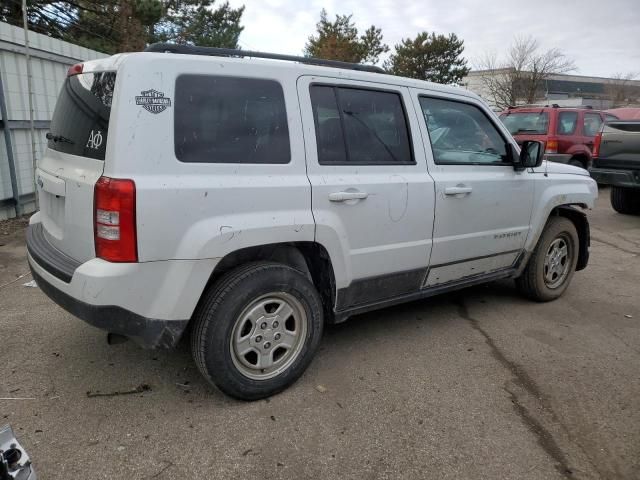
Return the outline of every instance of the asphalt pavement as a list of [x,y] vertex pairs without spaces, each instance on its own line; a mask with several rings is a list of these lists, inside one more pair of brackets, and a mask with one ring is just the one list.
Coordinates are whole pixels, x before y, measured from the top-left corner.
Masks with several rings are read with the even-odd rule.
[[591,260],[587,269],[576,274],[564,298],[542,305],[522,299],[508,280],[360,316],[327,329],[319,353],[306,374],[291,388],[271,399],[248,403],[227,398],[200,378],[185,341],[174,351],[144,351],[131,342],[108,346],[105,333],[74,318],[45,297],[38,288],[22,285],[31,281],[26,264],[23,223],[0,232],[0,399],[0,423],[10,423],[32,459],[41,479],[248,479],[253,478],[392,479],[640,479],[640,217],[619,215],[611,209],[605,189],[590,217],[592,232]]

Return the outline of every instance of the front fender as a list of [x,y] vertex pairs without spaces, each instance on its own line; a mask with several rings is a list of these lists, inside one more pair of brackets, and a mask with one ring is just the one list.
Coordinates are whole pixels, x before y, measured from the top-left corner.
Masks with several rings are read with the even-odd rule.
[[531,222],[531,228],[525,244],[525,249],[528,253],[533,251],[552,211],[558,207],[574,205],[584,208],[593,209],[598,194],[597,185],[595,181],[589,177],[578,175],[557,175],[551,174],[547,177],[541,175],[536,180],[536,193]]

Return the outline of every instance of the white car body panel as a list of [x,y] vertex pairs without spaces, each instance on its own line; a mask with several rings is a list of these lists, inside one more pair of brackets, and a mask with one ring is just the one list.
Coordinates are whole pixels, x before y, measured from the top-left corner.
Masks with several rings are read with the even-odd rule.
[[[61,292],[91,306],[111,306],[115,305],[146,318],[161,320],[185,320],[190,318],[196,305],[217,262],[213,259],[193,260],[176,260],[136,263],[111,263],[98,258],[94,258],[83,263],[76,270],[70,283],[66,283],[52,275],[40,266],[29,256],[30,265],[39,275]],[[42,219],[39,212],[30,217],[30,224],[39,223]]]
[[[436,186],[436,197],[433,247],[426,287],[511,266],[524,246],[529,231],[531,214],[534,198],[534,183],[530,171],[516,171],[512,166],[480,165],[439,165],[435,163],[430,146],[427,150],[427,164]],[[464,97],[448,95],[444,97],[439,92],[413,88],[412,97],[416,111],[420,114],[420,129],[424,143],[430,145],[429,134],[419,101],[420,96],[462,101],[472,104],[483,111],[502,134],[506,141],[518,146],[496,117],[482,102]],[[451,187],[472,189],[469,193],[448,195],[444,192]]]
[[[307,172],[311,184],[313,213],[316,224],[316,241],[325,246],[334,264],[344,263],[336,275],[337,288],[347,287],[352,281],[398,272],[426,268],[431,250],[434,199],[433,182],[425,167],[424,147],[419,138],[412,138],[416,165],[320,165],[318,160],[314,122],[309,95],[309,88],[312,83],[383,89],[400,94],[404,101],[409,124],[414,131],[418,127],[406,88],[398,87],[394,89],[387,85],[370,82],[358,82],[325,76],[303,76],[297,82],[306,144]],[[329,195],[343,191],[364,192],[369,196],[365,199],[336,202],[329,199]]]

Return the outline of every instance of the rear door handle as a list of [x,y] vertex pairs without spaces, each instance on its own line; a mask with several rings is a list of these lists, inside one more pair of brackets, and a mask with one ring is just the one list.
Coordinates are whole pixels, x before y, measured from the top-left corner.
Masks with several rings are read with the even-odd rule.
[[349,200],[361,199],[365,199],[368,197],[368,193],[359,191],[341,191],[339,192],[334,192],[330,193],[328,197],[330,201],[335,202],[343,202]]
[[458,186],[451,187],[447,187],[444,191],[445,195],[449,195],[468,194],[472,192],[472,187],[470,187],[462,185],[458,185]]

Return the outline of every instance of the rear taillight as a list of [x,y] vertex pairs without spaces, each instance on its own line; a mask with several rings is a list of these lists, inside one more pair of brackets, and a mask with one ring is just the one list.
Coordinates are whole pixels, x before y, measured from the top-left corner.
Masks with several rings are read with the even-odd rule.
[[548,139],[546,143],[545,149],[545,153],[551,153],[553,154],[558,153],[558,140],[556,139]]
[[96,183],[94,189],[94,231],[96,256],[111,262],[137,262],[137,244],[135,206],[136,202],[135,195],[135,184],[132,180],[124,179],[115,179],[102,176]]
[[83,72],[83,65],[82,63],[78,63],[69,67],[67,73],[67,77],[80,74]]
[[601,131],[596,134],[594,141],[594,144],[592,153],[592,157],[594,157],[594,158],[599,156],[599,152],[601,145],[602,137],[602,133]]

